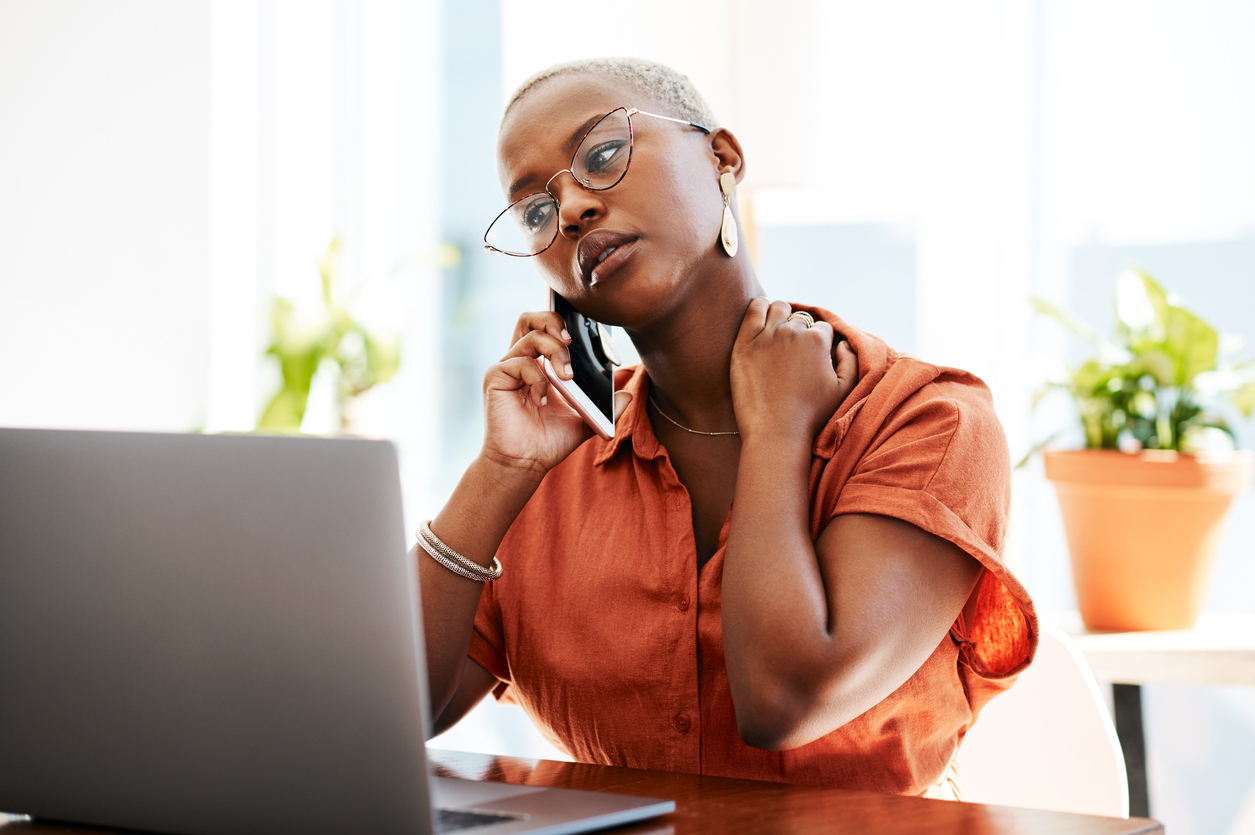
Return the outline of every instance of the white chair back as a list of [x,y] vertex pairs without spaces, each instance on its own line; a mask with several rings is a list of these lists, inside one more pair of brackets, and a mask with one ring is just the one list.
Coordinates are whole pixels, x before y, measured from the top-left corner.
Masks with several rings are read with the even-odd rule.
[[1037,657],[1012,688],[990,701],[966,736],[957,757],[967,801],[1118,817],[1128,817],[1128,785],[1123,755],[1106,703],[1084,658],[1069,637],[1056,627],[1042,623]]

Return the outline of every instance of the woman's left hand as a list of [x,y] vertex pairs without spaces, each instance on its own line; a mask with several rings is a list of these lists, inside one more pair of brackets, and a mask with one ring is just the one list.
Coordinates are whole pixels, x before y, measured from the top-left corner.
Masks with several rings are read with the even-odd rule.
[[787,303],[759,297],[750,301],[733,348],[731,362],[731,382],[734,410],[743,442],[768,434],[812,441],[859,381],[857,357],[844,339],[833,346],[834,330],[827,322],[817,321],[810,328],[800,316],[790,320],[791,306]]

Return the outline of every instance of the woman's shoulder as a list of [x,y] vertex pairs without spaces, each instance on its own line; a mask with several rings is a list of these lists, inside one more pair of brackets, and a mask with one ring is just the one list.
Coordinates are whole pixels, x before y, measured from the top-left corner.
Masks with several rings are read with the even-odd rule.
[[882,409],[887,413],[895,413],[901,416],[931,414],[952,419],[999,426],[990,389],[978,376],[962,369],[936,365],[903,353],[888,368],[883,378],[871,393],[882,402]]

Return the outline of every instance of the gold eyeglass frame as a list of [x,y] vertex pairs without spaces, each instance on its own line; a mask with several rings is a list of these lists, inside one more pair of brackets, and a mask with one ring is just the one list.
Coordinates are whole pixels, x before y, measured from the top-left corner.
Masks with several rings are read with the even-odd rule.
[[[532,253],[518,253],[499,249],[488,242],[488,238],[493,227],[522,202],[543,194],[553,200],[555,206],[560,212],[560,202],[550,189],[552,182],[562,174],[569,172],[579,185],[587,191],[606,191],[621,183],[630,168],[634,146],[634,127],[631,120],[634,115],[644,115],[696,128],[709,136],[711,128],[691,121],[643,111],[636,108],[618,107],[605,114],[584,132],[576,146],[569,165],[549,178],[543,191],[530,193],[514,201],[491,222],[483,237],[484,249],[513,257],[532,257],[546,251],[556,240],[561,223],[555,224],[553,236],[545,246]],[[620,176],[608,186],[595,187],[579,177],[574,170],[574,165],[585,140],[606,120],[619,111],[624,111],[628,124],[628,159]]]

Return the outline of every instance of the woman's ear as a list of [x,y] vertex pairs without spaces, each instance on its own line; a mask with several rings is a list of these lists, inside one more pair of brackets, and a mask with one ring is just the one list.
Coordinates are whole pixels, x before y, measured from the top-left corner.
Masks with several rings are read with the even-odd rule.
[[743,152],[736,136],[727,129],[719,128],[710,137],[712,155],[715,162],[717,176],[729,171],[733,174],[738,184],[743,180],[745,167]]

